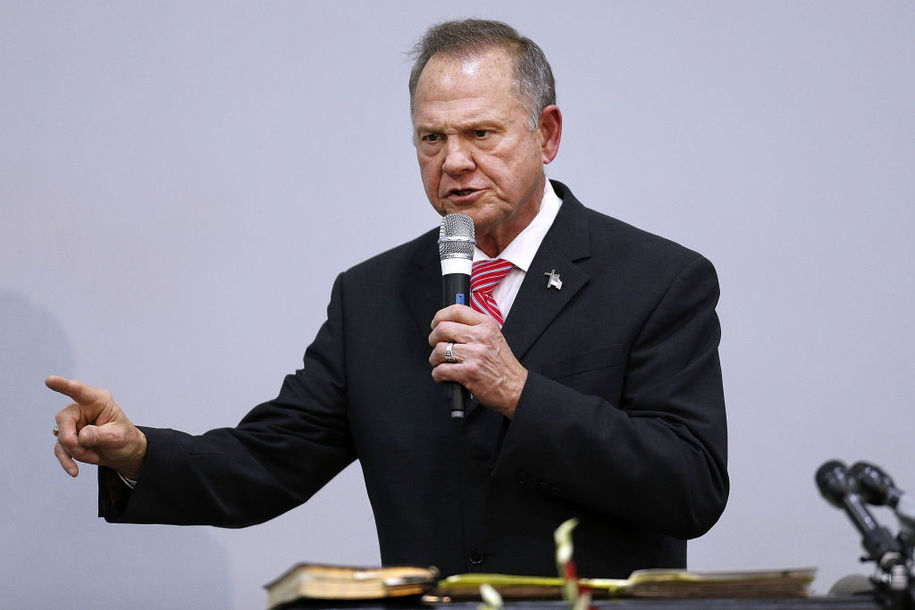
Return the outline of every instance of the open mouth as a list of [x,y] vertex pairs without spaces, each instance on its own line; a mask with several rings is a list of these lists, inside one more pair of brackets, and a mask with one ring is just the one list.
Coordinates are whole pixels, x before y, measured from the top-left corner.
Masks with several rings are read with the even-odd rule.
[[444,199],[449,201],[453,204],[462,206],[473,205],[483,193],[485,189],[475,188],[453,188],[445,192]]

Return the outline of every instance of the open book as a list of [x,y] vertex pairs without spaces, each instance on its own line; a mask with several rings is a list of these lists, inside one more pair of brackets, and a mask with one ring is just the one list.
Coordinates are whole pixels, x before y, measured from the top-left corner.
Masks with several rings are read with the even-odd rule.
[[[562,582],[560,578],[481,573],[461,574],[440,579],[437,568],[402,566],[362,568],[301,563],[291,568],[278,578],[265,586],[268,592],[268,609],[299,599],[334,600],[365,600],[412,596],[427,596],[432,601],[479,599],[480,585],[485,583],[495,588],[506,599],[560,599]],[[621,597],[691,598],[777,598],[806,596],[817,571],[812,568],[793,569],[697,572],[666,569],[650,569],[633,572],[628,579],[581,578],[580,583],[590,588],[594,598]]]
[[[815,577],[816,570],[812,568],[798,569],[700,572],[668,569],[651,569],[635,571],[626,579],[581,578],[580,584],[591,589],[593,597],[716,598],[766,598],[803,597],[808,594],[808,587]],[[479,598],[479,585],[486,583],[493,587],[506,599],[560,598],[563,581],[557,577],[536,577],[494,574],[461,574],[448,577],[439,582],[436,591],[437,595],[454,599]]]

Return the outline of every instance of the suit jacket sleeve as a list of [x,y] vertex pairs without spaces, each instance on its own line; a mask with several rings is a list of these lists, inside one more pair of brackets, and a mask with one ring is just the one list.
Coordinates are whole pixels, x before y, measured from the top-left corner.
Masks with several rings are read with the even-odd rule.
[[[722,513],[729,489],[726,468],[726,426],[720,368],[717,351],[721,331],[715,311],[719,287],[714,269],[707,260],[695,254],[683,265],[623,354],[624,376],[618,402],[607,396],[588,395],[575,389],[574,377],[554,379],[532,370],[503,443],[493,475],[510,476],[543,491],[638,527],[645,527],[679,538],[697,537],[709,529]],[[590,372],[587,361],[580,363],[578,370]]]
[[356,457],[347,425],[345,402],[346,395],[342,348],[341,280],[338,276],[328,308],[328,318],[305,354],[303,368],[286,377],[277,398],[254,408],[235,428],[219,428],[198,436],[168,429],[142,428],[148,438],[148,453],[136,488],[127,493],[110,469],[99,468],[99,493],[100,515],[113,522],[192,524],[207,524],[228,527],[241,527],[268,520],[304,502]]

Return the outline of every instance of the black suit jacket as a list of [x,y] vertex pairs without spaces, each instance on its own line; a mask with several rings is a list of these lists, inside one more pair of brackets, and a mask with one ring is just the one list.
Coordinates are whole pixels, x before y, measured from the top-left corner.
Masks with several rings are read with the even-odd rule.
[[[341,273],[334,284],[327,319],[304,357],[304,368],[286,377],[278,397],[253,409],[235,428],[214,430],[200,436],[147,428],[148,454],[139,483],[127,500],[116,501],[105,485],[100,495],[102,515],[113,521],[180,523],[239,527],[269,519],[305,501],[352,460],[360,460],[377,527],[383,563],[435,564],[446,574],[470,571],[545,574],[555,573],[553,529],[574,515],[582,522],[575,533],[575,556],[582,575],[622,577],[641,567],[685,567],[685,539],[703,534],[722,513],[728,491],[725,414],[718,356],[717,281],[712,264],[695,252],[585,208],[562,183],[553,184],[563,203],[524,280],[502,331],[513,352],[530,373],[512,421],[473,403],[460,430],[449,417],[442,389],[430,379],[428,336],[433,315],[442,303],[436,230]],[[561,274],[562,289],[547,288],[547,271]]]

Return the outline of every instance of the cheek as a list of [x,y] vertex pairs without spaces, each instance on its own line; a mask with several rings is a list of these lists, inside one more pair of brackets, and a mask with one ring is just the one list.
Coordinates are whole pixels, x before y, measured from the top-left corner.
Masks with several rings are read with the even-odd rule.
[[486,164],[492,173],[500,174],[504,180],[515,181],[523,181],[531,172],[535,172],[542,167],[539,150],[532,146],[529,140],[520,138],[505,142],[496,150],[487,155],[488,159]]
[[419,158],[419,166],[421,177],[425,192],[429,198],[433,202],[437,199],[438,187],[440,180],[441,173],[435,169],[435,164],[427,160]]
[[516,156],[511,164],[510,170],[507,173],[516,185],[526,185],[530,184],[532,178],[542,171],[543,165],[540,154],[537,150],[525,150],[523,155]]

